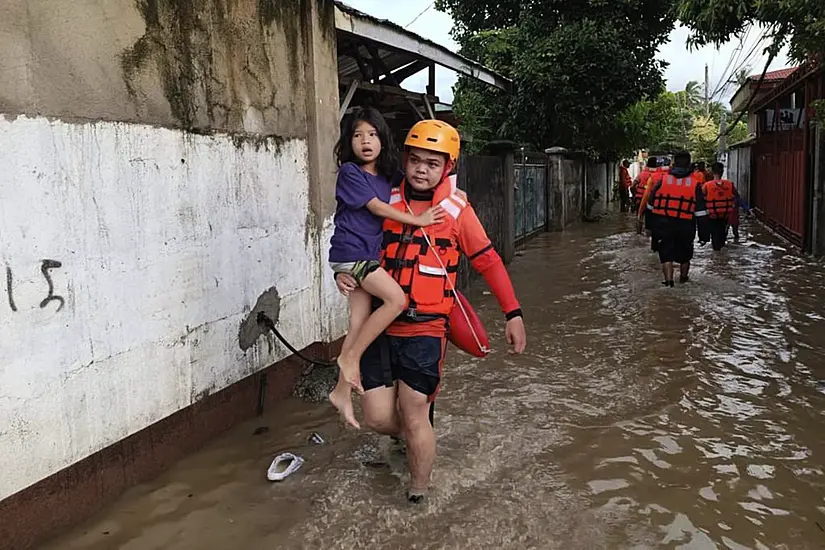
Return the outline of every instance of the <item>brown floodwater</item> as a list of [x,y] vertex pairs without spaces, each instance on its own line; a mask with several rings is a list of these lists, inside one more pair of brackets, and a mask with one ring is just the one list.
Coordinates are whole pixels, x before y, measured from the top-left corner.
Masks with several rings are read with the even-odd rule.
[[[501,316],[492,297],[479,285],[469,295],[488,325],[495,352],[481,361],[452,351],[435,413],[439,455],[428,502],[417,507],[404,502],[405,471],[403,459],[386,438],[344,430],[329,407],[289,400],[181,462],[153,482],[132,489],[97,517],[47,547],[57,549],[123,549],[138,550],[315,548],[319,549],[654,548],[804,549],[825,547],[825,418],[825,267],[793,252],[755,227],[745,228],[746,242],[717,253],[698,247],[691,283],[663,288],[656,258],[623,216],[541,237],[530,242],[510,267],[525,313],[529,338],[528,353],[517,358],[506,354]],[[282,483],[268,483],[264,475],[273,456],[287,449],[307,459],[303,468]],[[307,441],[315,431],[328,441],[318,446]],[[268,434],[252,435],[258,426],[269,426]]]

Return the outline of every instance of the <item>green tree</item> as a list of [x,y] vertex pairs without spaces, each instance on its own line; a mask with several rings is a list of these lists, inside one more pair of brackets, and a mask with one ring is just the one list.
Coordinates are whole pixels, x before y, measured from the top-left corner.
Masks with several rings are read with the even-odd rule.
[[767,37],[771,40],[769,51],[776,54],[783,46],[788,45],[791,58],[799,62],[806,60],[810,54],[821,55],[825,52],[825,3],[820,0],[678,0],[675,12],[680,20],[693,31],[691,42],[698,46],[709,44],[722,44],[737,36],[741,36],[750,25],[755,24],[767,26]]
[[695,161],[710,161],[715,159],[717,155],[718,145],[718,125],[709,117],[699,116],[694,119],[693,127],[690,132],[690,151]]
[[750,137],[750,133],[747,124],[744,122],[740,121],[733,127],[729,129],[727,138],[728,144],[732,145],[740,142],[744,141]]
[[753,69],[749,66],[743,68],[738,70],[733,77],[733,81],[740,87],[747,83]]
[[455,91],[455,109],[465,127],[482,141],[503,137],[540,147],[556,145],[587,150],[617,157],[639,133],[639,112],[627,111],[644,98],[655,98],[663,89],[662,71],[666,64],[656,59],[657,48],[666,40],[674,22],[667,16],[674,0],[590,0],[579,2],[556,0],[529,2],[518,0],[436,0],[436,8],[449,13],[455,22],[453,34],[465,55],[495,69],[514,81],[514,91],[508,95],[467,79],[460,79]]
[[700,85],[697,81],[688,81],[685,87],[684,94],[686,107],[691,110],[694,111],[698,110],[702,104],[702,89]]

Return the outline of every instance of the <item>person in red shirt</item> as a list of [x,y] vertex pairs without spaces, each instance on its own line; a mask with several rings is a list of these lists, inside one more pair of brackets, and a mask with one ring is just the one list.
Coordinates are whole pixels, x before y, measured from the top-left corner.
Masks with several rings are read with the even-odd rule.
[[[505,334],[512,353],[521,354],[527,344],[521,309],[508,274],[471,205],[451,184],[449,174],[458,157],[460,146],[459,133],[451,126],[438,120],[426,120],[418,123],[411,129],[405,142],[404,181],[392,193],[390,204],[396,208],[416,215],[438,204],[448,214],[441,223],[424,229],[389,221],[384,224],[385,236],[381,264],[398,282],[408,300],[405,310],[367,350],[361,360],[364,424],[377,433],[405,437],[411,477],[407,497],[410,502],[419,503],[426,497],[436,453],[435,433],[430,418],[430,406],[439,390],[447,340],[447,321],[455,302],[455,282],[461,253],[465,254],[474,269],[481,274],[496,297],[507,321]],[[336,280],[339,290],[346,295],[358,286],[347,274],[338,274]]]
[[628,212],[630,205],[630,189],[633,183],[629,170],[630,164],[626,159],[619,167],[620,185],[620,206],[621,212]]

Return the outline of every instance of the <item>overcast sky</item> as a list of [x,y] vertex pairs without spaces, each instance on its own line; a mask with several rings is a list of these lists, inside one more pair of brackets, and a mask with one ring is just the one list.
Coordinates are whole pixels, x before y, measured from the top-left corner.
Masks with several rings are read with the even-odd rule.
[[[755,30],[747,36],[743,48],[738,40],[722,47],[717,51],[712,46],[689,52],[686,45],[688,30],[680,27],[671,32],[670,41],[660,49],[659,57],[671,63],[665,74],[668,89],[674,91],[684,89],[686,82],[693,80],[703,82],[705,63],[709,66],[711,92],[715,91],[732,72],[732,68],[740,65],[753,50],[749,63],[753,73],[760,73],[767,58],[761,54],[761,47],[754,48],[761,35]],[[449,35],[453,23],[449,16],[434,9],[430,0],[405,0],[401,2],[389,2],[385,0],[344,0],[348,5],[378,18],[387,19],[405,27],[426,10],[408,29],[454,51],[459,48]],[[437,79],[436,92],[442,102],[451,103],[453,96],[452,87],[456,80],[456,73],[441,67],[436,68]],[[405,81],[404,86],[415,91],[425,92],[427,76],[425,71]],[[771,70],[789,66],[784,52],[771,64]],[[730,85],[717,96],[726,101],[735,93],[735,86]]]

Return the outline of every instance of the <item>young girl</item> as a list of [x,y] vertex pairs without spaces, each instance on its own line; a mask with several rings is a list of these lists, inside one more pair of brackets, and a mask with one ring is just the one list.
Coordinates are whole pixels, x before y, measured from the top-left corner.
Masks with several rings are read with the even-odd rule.
[[[335,226],[329,258],[333,272],[351,275],[360,286],[348,295],[350,312],[349,327],[338,361],[340,372],[338,384],[328,398],[351,426],[361,428],[355,418],[351,398],[352,388],[362,392],[360,369],[360,359],[365,350],[392,322],[406,308],[406,297],[398,284],[380,265],[379,260],[383,236],[383,219],[387,218],[405,224],[425,227],[440,222],[444,215],[441,207],[433,207],[420,216],[400,212],[388,204],[391,193],[391,181],[396,171],[396,158],[390,130],[386,122],[379,112],[370,107],[355,112],[345,123],[335,151],[339,167],[336,189],[337,208],[334,220]],[[371,313],[372,295],[384,302],[375,312]]]

